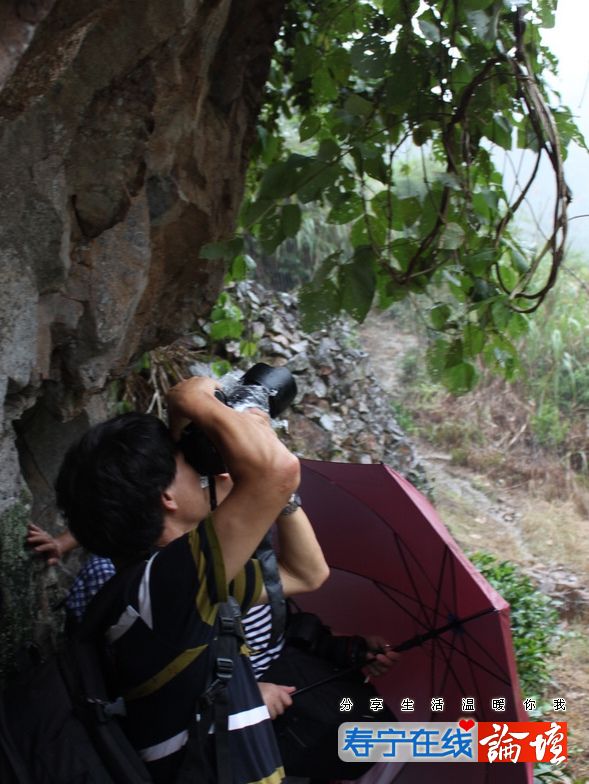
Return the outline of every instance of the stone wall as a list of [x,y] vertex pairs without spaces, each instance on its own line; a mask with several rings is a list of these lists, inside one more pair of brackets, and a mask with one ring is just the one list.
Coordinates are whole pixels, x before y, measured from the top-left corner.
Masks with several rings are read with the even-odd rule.
[[[53,524],[52,485],[62,448],[91,422],[105,414],[103,391],[110,379],[122,374],[136,355],[186,333],[198,315],[207,314],[223,282],[220,264],[198,258],[201,245],[231,233],[241,196],[249,149],[284,0],[13,0],[0,6],[0,550],[3,567],[1,585],[5,608],[24,600],[21,570],[6,567],[10,560],[18,566],[27,514],[46,525]],[[9,614],[15,645],[27,630],[36,611],[32,602],[17,626]],[[28,485],[31,510],[18,504]],[[46,590],[32,586],[29,594],[38,596]]]
[[[418,485],[427,490],[423,468],[412,444],[400,428],[394,416],[391,397],[370,368],[367,353],[361,345],[355,325],[350,319],[338,318],[326,329],[309,334],[302,331],[296,296],[286,292],[273,292],[258,283],[249,281],[232,285],[228,292],[244,315],[247,336],[258,341],[259,356],[254,360],[240,357],[240,341],[234,340],[215,345],[215,350],[219,358],[226,358],[231,364],[245,370],[255,361],[264,361],[271,365],[285,365],[293,374],[297,382],[298,393],[293,406],[285,414],[286,430],[280,435],[293,451],[303,457],[314,459],[367,463],[385,462]],[[189,361],[189,353],[183,356],[186,373],[205,374],[210,373],[210,364],[200,359],[196,348],[193,363]],[[200,325],[205,338],[191,338],[206,353],[210,342],[207,338],[208,322],[204,319]],[[181,342],[190,350],[191,339]]]

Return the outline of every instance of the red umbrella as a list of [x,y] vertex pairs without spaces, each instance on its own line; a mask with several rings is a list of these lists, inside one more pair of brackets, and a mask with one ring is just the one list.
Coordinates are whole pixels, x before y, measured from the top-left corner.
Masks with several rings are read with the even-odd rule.
[[[509,606],[461,552],[428,500],[403,477],[384,465],[360,465],[303,460],[301,493],[305,510],[311,519],[331,569],[331,576],[320,590],[296,600],[302,609],[317,613],[337,634],[383,635],[394,647],[409,640],[410,647],[388,674],[377,679],[378,690],[400,721],[454,721],[465,715],[479,721],[528,721],[521,699],[510,632]],[[452,781],[456,784],[482,782],[506,784],[531,784],[533,777],[531,764],[394,763],[378,765],[361,781],[375,784]],[[461,700],[468,697],[475,698],[475,713],[464,713]],[[445,710],[435,713],[431,708],[431,698],[443,697]],[[403,698],[414,700],[414,712],[400,712]],[[492,711],[491,700],[505,698],[505,711]]]

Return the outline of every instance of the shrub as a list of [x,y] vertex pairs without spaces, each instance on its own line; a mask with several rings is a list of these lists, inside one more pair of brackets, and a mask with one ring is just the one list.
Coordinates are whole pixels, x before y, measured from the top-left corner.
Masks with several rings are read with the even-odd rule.
[[488,581],[511,606],[511,628],[517,666],[522,692],[525,697],[540,698],[550,681],[550,661],[558,652],[558,643],[564,635],[559,625],[557,609],[554,601],[535,587],[530,578],[522,574],[516,564],[508,561],[498,561],[495,557],[483,552],[476,552],[469,558]]

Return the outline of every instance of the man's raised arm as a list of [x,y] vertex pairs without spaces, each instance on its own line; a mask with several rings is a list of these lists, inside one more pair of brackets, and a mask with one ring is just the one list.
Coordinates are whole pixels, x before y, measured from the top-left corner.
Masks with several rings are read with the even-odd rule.
[[231,581],[250,557],[261,539],[277,517],[298,485],[300,478],[299,460],[277,439],[266,415],[255,409],[238,412],[227,406],[214,396],[217,386],[212,379],[191,378],[173,387],[168,396],[170,427],[175,438],[179,437],[182,420],[189,420],[195,423],[215,445],[223,459],[233,480],[233,489],[213,513],[213,521],[223,556],[227,582]]

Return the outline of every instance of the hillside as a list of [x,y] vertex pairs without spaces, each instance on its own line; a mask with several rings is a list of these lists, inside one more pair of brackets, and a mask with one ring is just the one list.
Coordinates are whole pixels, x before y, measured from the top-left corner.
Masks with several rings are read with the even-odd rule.
[[[550,706],[553,698],[564,697],[567,701],[567,719],[572,738],[570,773],[579,784],[589,781],[589,757],[586,750],[589,725],[586,707],[589,702],[589,594],[584,586],[589,585],[589,511],[587,491],[557,455],[530,453],[523,438],[522,424],[515,421],[518,407],[523,405],[507,387],[496,384],[459,398],[415,388],[411,370],[415,354],[419,354],[417,338],[392,323],[390,316],[372,314],[361,328],[362,345],[369,352],[370,362],[380,381],[392,397],[399,422],[407,428],[432,491],[435,506],[449,529],[467,554],[482,550],[499,558],[515,562],[547,594],[557,602],[561,622],[566,634],[552,672],[553,684],[545,695]],[[507,420],[502,432],[498,411]]]

